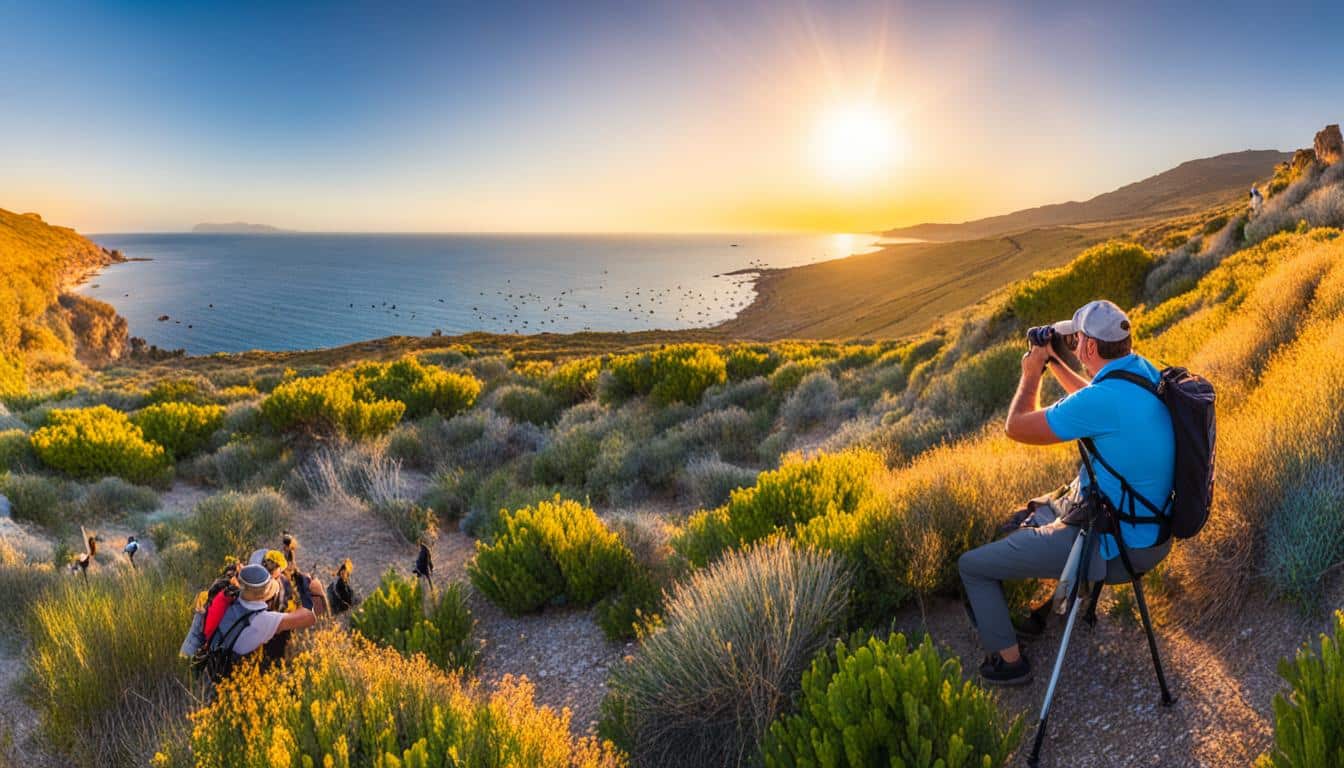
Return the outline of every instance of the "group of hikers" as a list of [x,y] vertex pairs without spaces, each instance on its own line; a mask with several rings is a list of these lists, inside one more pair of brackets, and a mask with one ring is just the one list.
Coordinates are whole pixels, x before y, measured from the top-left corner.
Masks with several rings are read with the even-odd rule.
[[[334,581],[324,589],[320,579],[297,568],[298,539],[285,532],[279,549],[256,549],[245,562],[229,561],[211,585],[196,596],[191,626],[179,652],[192,660],[193,670],[212,683],[224,679],[241,659],[258,654],[263,669],[284,658],[292,632],[314,626],[320,617],[340,614],[353,608],[358,600],[350,580],[355,566],[347,557],[336,569]],[[433,568],[431,552],[423,540],[413,570],[417,577],[431,579]]]

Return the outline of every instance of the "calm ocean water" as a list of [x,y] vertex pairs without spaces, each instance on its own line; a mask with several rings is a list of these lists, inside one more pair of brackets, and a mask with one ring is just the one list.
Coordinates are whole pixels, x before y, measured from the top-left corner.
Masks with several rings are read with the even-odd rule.
[[677,329],[712,325],[734,316],[754,298],[750,277],[721,274],[753,266],[788,267],[870,251],[880,242],[873,235],[622,235],[618,236],[492,235],[325,235],[107,234],[90,238],[139,261],[109,267],[80,288],[82,293],[110,303],[129,321],[131,333],[163,348],[183,348],[193,354],[254,349],[277,350],[325,347],[396,334],[427,335],[436,329],[452,334],[476,330],[516,333]]

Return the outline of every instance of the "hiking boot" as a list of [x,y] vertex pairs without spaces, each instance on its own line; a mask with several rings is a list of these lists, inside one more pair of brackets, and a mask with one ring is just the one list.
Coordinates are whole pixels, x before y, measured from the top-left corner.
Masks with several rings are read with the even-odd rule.
[[1052,601],[1047,600],[1044,604],[1032,610],[1028,616],[1022,619],[1014,619],[1013,624],[1015,632],[1020,639],[1033,640],[1041,638],[1047,630],[1053,607]]
[[1020,648],[1021,657],[1016,663],[1007,663],[997,652],[989,655],[980,667],[980,675],[984,683],[989,685],[1010,686],[1026,685],[1032,681],[1032,675],[1028,658]]

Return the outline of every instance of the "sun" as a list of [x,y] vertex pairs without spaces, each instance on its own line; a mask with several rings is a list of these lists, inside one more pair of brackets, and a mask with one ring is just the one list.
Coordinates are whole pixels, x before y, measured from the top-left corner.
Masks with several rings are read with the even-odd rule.
[[897,130],[890,114],[873,104],[856,103],[834,106],[822,112],[817,121],[815,140],[815,158],[819,169],[824,176],[834,181],[851,182],[862,180],[889,170],[898,153],[900,143]]

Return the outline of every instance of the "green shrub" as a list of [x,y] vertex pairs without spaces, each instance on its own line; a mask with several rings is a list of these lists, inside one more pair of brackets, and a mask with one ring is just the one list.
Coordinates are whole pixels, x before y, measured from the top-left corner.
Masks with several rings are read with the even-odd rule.
[[1153,254],[1137,244],[1111,241],[1088,249],[1064,267],[1040,272],[1013,287],[1007,302],[1008,309],[1022,327],[1043,324],[1070,317],[1076,309],[1092,299],[1108,299],[1123,307],[1131,306],[1139,299],[1145,276],[1154,259]]
[[554,430],[549,442],[537,454],[532,463],[533,478],[537,483],[565,485],[574,488],[583,488],[587,483],[589,473],[596,463],[601,449],[601,444],[608,427],[601,423],[583,423],[564,429],[563,424]]
[[781,409],[780,416],[782,422],[788,429],[803,430],[822,423],[830,419],[834,412],[839,401],[838,387],[830,375],[823,370],[818,370],[807,374],[790,394]]
[[618,591],[602,599],[597,605],[595,611],[597,622],[609,640],[620,641],[633,638],[661,621],[660,613],[663,602],[663,587],[647,570],[633,569]]
[[1020,374],[1020,359],[1024,351],[1022,342],[1007,341],[988,348],[960,361],[952,370],[935,380],[926,391],[929,407],[949,418],[959,430],[971,429],[981,424],[996,411],[1007,407],[1015,391]]
[[416,542],[423,536],[434,536],[436,532],[436,521],[432,509],[420,505],[408,499],[386,499],[373,504],[373,511],[391,526],[407,542]]
[[382,576],[380,587],[368,596],[351,618],[351,627],[373,642],[393,648],[407,656],[422,652],[432,663],[446,670],[460,669],[469,670],[475,665],[477,654],[471,635],[475,623],[467,606],[465,590],[455,582],[444,589],[435,591],[428,599],[428,611],[420,580],[402,578],[392,568]]
[[172,458],[179,459],[187,457],[206,445],[211,436],[223,423],[225,409],[218,405],[195,405],[179,402],[164,402],[144,408],[131,417],[131,421],[140,428],[145,438],[164,447]]
[[186,662],[178,654],[187,618],[191,615],[191,591],[185,582],[161,577],[152,571],[100,575],[84,580],[62,579],[32,609],[31,663],[33,702],[41,717],[44,736],[74,764],[89,766],[144,766],[164,732],[180,723],[193,698],[193,686]]
[[471,407],[481,392],[482,382],[469,375],[446,371],[437,367],[423,365],[413,357],[407,357],[390,364],[367,363],[355,367],[353,374],[372,394],[371,400],[393,400],[405,404],[405,418],[416,419],[436,412],[444,418],[449,418]]
[[311,435],[335,435],[358,439],[380,435],[389,431],[398,423],[406,409],[405,403],[386,399],[374,400],[349,372],[339,371],[318,377],[292,379],[277,386],[262,402],[260,408],[263,417],[276,431],[301,433]]
[[1206,236],[1212,235],[1223,229],[1227,224],[1229,219],[1226,213],[1215,217],[1206,222],[1202,230],[1202,234]]
[[181,402],[193,404],[204,404],[210,402],[214,393],[214,387],[209,381],[202,378],[180,378],[176,379],[166,379],[155,382],[145,394],[145,399],[148,404],[156,404],[172,402]]
[[4,596],[0,601],[0,643],[10,643],[16,646],[22,646],[30,621],[31,610],[49,590],[58,584],[62,575],[52,563],[31,562],[8,539],[0,538],[0,595]]
[[563,595],[571,602],[588,606],[616,589],[631,569],[630,553],[589,507],[557,497],[501,516],[501,528],[491,543],[477,542],[475,556],[466,567],[475,587],[494,602],[514,614],[535,610]]
[[552,422],[558,414],[559,405],[550,395],[533,387],[521,385],[507,385],[496,390],[494,394],[495,410],[515,421],[543,425]]
[[[318,632],[306,649],[289,663],[262,672],[257,665],[244,665],[217,687],[214,701],[191,715],[192,731],[188,750],[165,750],[154,759],[155,768],[272,768],[276,766],[406,766],[513,766],[533,768],[616,768],[624,763],[609,744],[571,736],[569,713],[534,706],[532,684],[506,676],[488,696],[458,674],[443,672],[421,656],[405,657],[390,649],[378,648],[351,634],[332,629]],[[266,693],[266,706],[258,708],[258,691]]]
[[622,745],[640,765],[729,766],[750,765],[755,759],[759,741],[775,717],[786,708],[814,654],[826,644],[846,612],[846,571],[837,559],[816,551],[794,549],[787,542],[777,541],[729,556],[677,586],[665,606],[664,623],[645,638],[634,656],[612,670],[599,733]]
[[190,516],[182,521],[181,530],[195,542],[196,565],[207,572],[217,568],[228,556],[243,559],[264,542],[276,540],[291,511],[284,497],[274,490],[267,489],[251,494],[228,492],[209,497],[198,503]]
[[738,382],[757,377],[769,376],[779,365],[781,361],[768,346],[769,345],[741,345],[728,348],[725,359],[726,371],[729,382]]
[[181,467],[182,474],[193,481],[207,486],[237,490],[255,490],[262,487],[279,485],[292,470],[297,458],[279,439],[256,436],[246,436],[232,440],[213,453],[199,456]]
[[50,529],[57,529],[69,521],[63,511],[67,501],[63,486],[59,481],[41,475],[21,474],[0,474],[0,492],[11,502],[11,515],[18,520],[26,520]]
[[800,360],[792,360],[781,365],[774,370],[768,379],[772,391],[778,395],[783,395],[795,389],[808,374],[821,368],[823,362],[816,358],[807,358]]
[[1286,659],[1279,661],[1279,673],[1291,688],[1290,694],[1277,693],[1273,702],[1275,721],[1274,747],[1256,761],[1256,768],[1331,768],[1344,764],[1344,645],[1344,612],[1335,611],[1332,635],[1321,634],[1319,652],[1307,647],[1299,650],[1292,662]]
[[784,716],[772,725],[761,749],[767,768],[819,765],[862,767],[882,765],[937,765],[952,768],[997,768],[1006,764],[1020,741],[1023,727],[1020,715],[1005,729],[994,698],[977,684],[963,680],[960,662],[955,656],[943,659],[927,635],[917,648],[910,649],[903,634],[893,634],[885,643],[874,636],[852,650],[838,640],[833,655],[822,651],[802,677],[802,697],[797,714]]
[[1320,604],[1319,583],[1332,566],[1344,561],[1344,516],[1340,513],[1344,506],[1344,481],[1333,467],[1318,466],[1310,470],[1288,489],[1266,531],[1266,574],[1276,590],[1310,613]]
[[706,508],[714,508],[726,502],[734,490],[755,485],[758,471],[722,461],[717,455],[693,458],[685,467],[679,476],[679,480],[683,493],[699,506]]
[[29,435],[21,429],[9,429],[0,432],[0,471],[18,471],[35,469],[37,465],[37,458],[32,448]]
[[779,469],[759,474],[755,486],[734,491],[725,507],[694,513],[673,539],[672,546],[694,566],[704,566],[728,550],[755,542],[779,530],[789,534],[816,517],[832,514],[853,514],[862,509],[883,503],[882,480],[886,470],[877,454],[864,451],[852,451],[838,454],[821,454],[807,461],[796,455],[788,456]]
[[650,396],[656,403],[667,404],[678,402],[692,404],[698,402],[707,388],[728,381],[725,363],[716,346],[696,344],[667,345],[657,351],[619,356],[610,360],[609,369],[619,387],[617,391]]
[[146,440],[142,431],[123,414],[103,405],[90,408],[52,410],[47,425],[34,432],[31,437],[34,452],[45,465],[77,477],[92,479],[113,475],[140,484],[163,481],[172,468],[164,447]]
[[92,520],[103,520],[121,517],[131,513],[149,513],[159,508],[160,502],[158,494],[152,489],[146,487],[134,485],[115,477],[107,477],[88,487],[85,491],[80,503],[80,508],[83,514]]

